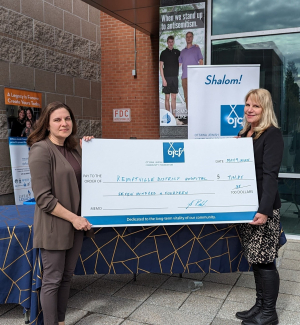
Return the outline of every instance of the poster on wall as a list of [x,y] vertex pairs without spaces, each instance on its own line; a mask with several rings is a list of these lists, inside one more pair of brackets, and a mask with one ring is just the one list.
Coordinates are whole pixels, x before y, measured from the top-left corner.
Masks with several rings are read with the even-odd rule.
[[16,205],[22,205],[26,201],[34,197],[31,188],[31,177],[28,162],[29,149],[26,142],[29,135],[34,129],[39,118],[42,105],[42,93],[9,88],[5,88],[4,91],[6,112],[9,143],[9,147],[12,173],[15,202]]
[[199,139],[237,136],[242,127],[244,112],[244,100],[247,93],[252,89],[259,88],[260,74],[260,64],[254,64],[252,65],[238,65],[194,66],[188,67],[189,82],[188,86],[189,98],[189,116],[190,118],[188,130],[188,139]]
[[205,2],[198,2],[198,3],[170,6],[160,8],[160,22],[159,63],[159,92],[160,126],[184,126],[188,124],[187,80],[187,65],[201,65],[204,63],[205,43]]

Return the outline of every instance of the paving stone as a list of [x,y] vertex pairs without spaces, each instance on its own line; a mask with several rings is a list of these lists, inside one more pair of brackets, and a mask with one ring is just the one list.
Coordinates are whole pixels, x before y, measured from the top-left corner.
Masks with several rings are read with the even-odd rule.
[[[117,325],[122,323],[124,319],[103,315],[96,314],[92,314],[85,317],[75,324],[78,325]],[[66,324],[70,324],[68,323],[66,322]]]
[[16,307],[17,306],[19,305],[15,304],[0,304],[0,315],[2,315],[12,309]]
[[85,291],[92,292],[96,292],[100,293],[104,295],[112,295],[119,290],[124,286],[124,283],[107,280],[103,278],[100,278],[88,286],[84,288]]
[[238,286],[250,288],[255,288],[255,282],[253,273],[251,271],[251,274],[241,274],[241,275],[238,280],[236,284],[236,286]]
[[191,291],[188,287],[188,283],[191,281],[188,279],[174,277],[170,277],[161,287],[162,289],[166,289],[171,290],[185,292],[191,292]]
[[300,255],[298,251],[286,250],[285,250],[283,255],[284,259],[290,259],[298,261],[300,261]]
[[256,297],[256,291],[253,289],[246,288],[242,287],[234,287],[230,293],[227,298],[227,300],[232,301],[236,301],[241,303],[250,304],[254,305]]
[[300,313],[298,312],[294,312],[283,310],[277,310],[279,320],[279,324],[282,325],[296,325],[300,324]]
[[223,304],[223,300],[221,299],[207,297],[199,295],[190,295],[180,308],[179,310],[183,312],[201,315],[201,317],[204,315],[209,315],[215,317],[218,312]]
[[68,306],[97,313],[101,313],[107,315],[122,318],[128,317],[141,303],[130,299],[126,299],[115,297],[106,296],[101,294],[97,292],[90,292],[83,290],[68,300]]
[[[277,301],[277,308],[298,312],[299,312],[300,300],[300,296],[298,296],[286,294],[279,293],[279,295]],[[300,319],[299,322],[300,324]]]
[[217,317],[217,318],[214,319],[211,325],[240,325],[241,323],[241,321],[237,320],[235,321]]
[[194,325],[207,325],[211,323],[213,316],[211,315],[203,315],[200,317],[189,312],[183,312],[176,309],[163,307],[164,306],[158,306],[144,303],[143,305],[138,308],[135,312],[130,315],[129,320],[133,320],[144,323],[148,324],[161,325],[181,325],[185,324]]
[[203,279],[206,275],[206,273],[183,273],[182,276],[183,278],[196,280],[200,281],[204,280]]
[[133,280],[133,274],[108,274],[104,275],[103,279],[108,280],[116,281],[126,283],[131,282],[129,281]]
[[169,277],[170,276],[162,274],[146,273],[142,273],[138,275],[136,281],[133,281],[132,284],[140,285],[145,286],[156,287],[156,288],[161,286]]
[[280,285],[279,292],[282,293],[289,294],[293,295],[300,296],[300,283],[296,282],[282,280],[280,281]]
[[279,269],[279,275],[281,280],[291,280],[295,282],[300,282],[300,271],[291,270],[283,269]]
[[129,284],[127,284],[113,295],[115,297],[127,298],[130,299],[140,301],[145,301],[155,290],[155,288],[137,285]]
[[285,250],[292,250],[300,252],[300,245],[299,241],[288,240],[286,244],[284,245],[286,246]]
[[23,307],[21,305],[17,305],[16,307],[10,310],[0,317],[0,325],[24,325]]
[[199,289],[191,293],[194,295],[202,295],[215,298],[224,299],[228,296],[229,293],[232,288],[232,286],[230,285],[221,284],[212,282],[207,282],[203,281],[203,286]]
[[125,320],[122,324],[123,325],[139,325],[144,324],[146,323],[142,323],[129,320]]
[[[287,269],[291,270],[300,271],[300,265],[299,260],[296,260],[283,258],[281,261],[281,268],[283,269]],[[299,253],[298,251],[298,255],[300,255]]]
[[234,301],[232,301],[226,300],[224,304],[222,306],[220,310],[217,315],[217,318],[223,318],[235,321],[238,319],[235,316],[236,312],[241,311],[247,310],[251,308],[252,306],[252,304],[251,303],[247,304]]
[[207,281],[232,285],[234,285],[240,276],[241,273],[237,272],[235,273],[218,273],[220,274],[214,273],[209,273],[205,276],[204,280]]
[[69,325],[73,325],[77,324],[78,321],[86,315],[88,314],[88,311],[72,308],[67,308],[65,320],[65,323]]
[[[96,281],[97,281],[97,278],[92,275],[74,275],[71,282],[71,289],[74,289],[81,290],[85,288]],[[100,277],[103,276],[102,274]]]
[[174,308],[178,309],[187,298],[189,295],[189,293],[178,292],[174,293],[174,291],[162,289],[157,289],[147,300],[146,304],[152,304],[160,306],[166,306],[164,307]]

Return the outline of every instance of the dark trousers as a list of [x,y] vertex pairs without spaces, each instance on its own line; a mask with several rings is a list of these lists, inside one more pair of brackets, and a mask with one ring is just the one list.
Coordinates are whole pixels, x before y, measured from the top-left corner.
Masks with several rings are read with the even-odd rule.
[[65,320],[65,316],[69,294],[71,281],[82,245],[84,232],[82,231],[75,231],[73,247],[67,250],[51,250],[41,249],[43,268],[42,289],[41,287],[40,298],[43,311],[44,321],[44,325],[55,325]]

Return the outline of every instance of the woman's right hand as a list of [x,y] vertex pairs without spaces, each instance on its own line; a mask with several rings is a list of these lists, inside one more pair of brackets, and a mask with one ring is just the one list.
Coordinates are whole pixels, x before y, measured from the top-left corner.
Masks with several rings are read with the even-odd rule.
[[77,230],[80,230],[85,231],[90,230],[92,226],[86,218],[79,216],[77,216],[72,223],[74,228]]

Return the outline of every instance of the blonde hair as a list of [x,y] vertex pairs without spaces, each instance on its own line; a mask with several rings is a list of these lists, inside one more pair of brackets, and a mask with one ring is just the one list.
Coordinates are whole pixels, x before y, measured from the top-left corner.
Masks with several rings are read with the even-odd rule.
[[[259,104],[262,109],[261,117],[258,125],[253,130],[255,134],[254,139],[258,139],[263,132],[271,126],[279,128],[276,116],[274,110],[271,95],[269,91],[265,89],[260,88],[258,89],[253,89],[249,91],[245,97],[245,104],[250,96],[257,104]],[[243,128],[240,133],[243,134],[248,131],[252,124],[247,121],[244,114],[243,124]]]

